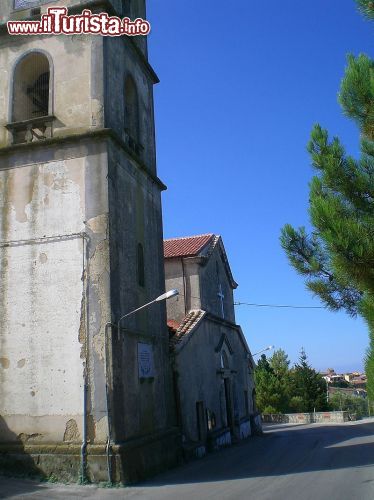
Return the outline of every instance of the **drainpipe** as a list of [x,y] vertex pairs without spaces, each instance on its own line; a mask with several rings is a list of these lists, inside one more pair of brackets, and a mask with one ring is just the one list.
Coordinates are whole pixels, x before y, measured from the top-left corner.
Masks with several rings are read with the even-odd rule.
[[112,478],[111,459],[111,453],[110,455],[111,447],[111,443],[110,438],[108,435],[106,446],[107,467],[108,479],[109,484],[112,485]]
[[106,408],[108,427],[108,432],[106,448],[107,461],[107,465],[108,481],[111,485],[112,481],[112,473],[110,455],[112,440],[112,423],[110,402],[109,391],[109,372],[108,368],[109,364],[108,361],[109,355],[108,357],[109,346],[108,339],[109,337],[108,330],[114,326],[111,322],[107,322],[105,326],[104,335],[104,357],[105,365],[104,370],[105,380],[106,402]]
[[[112,428],[111,421],[111,416],[109,399],[108,382],[108,331],[109,327],[112,328],[113,324],[109,322],[105,324],[104,333],[104,370],[105,384],[106,406],[106,410],[108,426],[108,432],[106,448],[108,481],[111,485],[112,481],[112,477],[110,457],[111,441],[112,443],[111,434],[112,434],[111,429]],[[107,72],[104,72],[104,79],[103,83],[105,100],[104,98],[104,123],[107,123],[108,111],[109,107],[108,102],[108,77]],[[105,37],[103,37],[103,55],[104,59],[106,59],[108,51],[107,45]]]
[[[83,403],[83,432],[82,430],[83,435],[81,449],[81,483],[85,483],[86,479],[87,452],[87,392],[87,388],[86,375],[85,373],[84,378]],[[85,371],[86,372],[86,368]]]
[[82,261],[83,269],[82,271],[83,275],[83,293],[84,301],[83,299],[85,310],[84,312],[85,316],[85,334],[84,357],[83,386],[82,435],[81,456],[81,481],[83,484],[86,480],[87,458],[87,406],[88,384],[88,324],[88,266],[86,267],[88,263],[88,257],[87,253],[88,247],[88,235],[85,233],[82,234],[83,248],[83,263]]

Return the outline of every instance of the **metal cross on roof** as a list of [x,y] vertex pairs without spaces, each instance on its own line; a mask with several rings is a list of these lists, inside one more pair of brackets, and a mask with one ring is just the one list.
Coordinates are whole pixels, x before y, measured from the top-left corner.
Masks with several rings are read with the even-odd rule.
[[217,294],[218,298],[219,297],[221,304],[221,308],[222,318],[225,318],[224,305],[224,301],[225,295],[224,295],[221,283],[219,285],[219,292]]

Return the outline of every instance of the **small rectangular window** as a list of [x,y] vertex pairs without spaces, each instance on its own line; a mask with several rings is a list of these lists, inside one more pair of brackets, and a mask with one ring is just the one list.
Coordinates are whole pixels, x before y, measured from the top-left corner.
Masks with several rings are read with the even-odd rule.
[[143,247],[141,243],[139,243],[137,249],[137,267],[138,285],[142,287],[146,286],[145,285],[145,278],[144,257],[144,252]]

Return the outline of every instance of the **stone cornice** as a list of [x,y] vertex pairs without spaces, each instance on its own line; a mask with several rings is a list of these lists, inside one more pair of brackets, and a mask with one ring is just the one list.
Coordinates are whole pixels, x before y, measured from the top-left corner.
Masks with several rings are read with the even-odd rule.
[[89,130],[82,133],[72,134],[61,136],[57,136],[34,142],[16,144],[0,148],[0,157],[11,155],[15,152],[20,151],[38,150],[51,145],[56,145],[79,142],[86,139],[101,139],[105,140],[110,139],[120,147],[134,160],[137,165],[154,183],[158,185],[161,190],[167,190],[166,186],[157,176],[152,173],[146,165],[125,143],[114,130],[107,128],[103,128],[101,129]]

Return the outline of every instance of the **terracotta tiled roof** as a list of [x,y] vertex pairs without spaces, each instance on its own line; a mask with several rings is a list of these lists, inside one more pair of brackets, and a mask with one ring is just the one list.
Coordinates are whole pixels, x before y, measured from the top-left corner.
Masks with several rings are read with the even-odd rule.
[[212,239],[215,236],[212,234],[206,234],[204,235],[200,235],[188,237],[175,238],[171,239],[164,240],[164,258],[183,257],[188,257],[197,256],[203,249]]
[[204,255],[205,261],[208,261],[215,249],[219,246],[220,252],[225,265],[228,277],[231,283],[232,288],[234,289],[238,286],[233,277],[223,243],[221,236],[210,233],[201,235],[186,237],[175,238],[164,240],[164,259],[183,257],[195,257],[201,254],[204,249]]
[[[192,310],[185,316],[171,340],[171,346],[175,347],[184,341],[186,341],[189,335],[194,329],[206,313],[205,311],[198,309],[200,310]],[[169,324],[170,319],[167,323]]]

